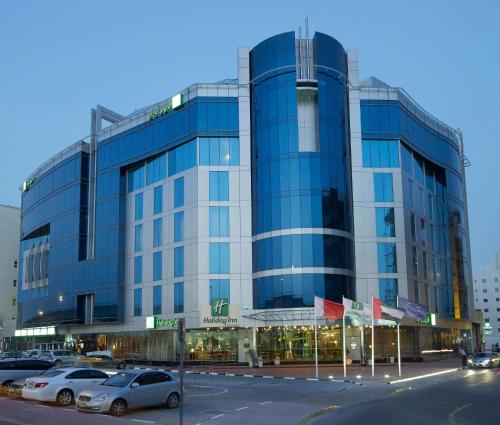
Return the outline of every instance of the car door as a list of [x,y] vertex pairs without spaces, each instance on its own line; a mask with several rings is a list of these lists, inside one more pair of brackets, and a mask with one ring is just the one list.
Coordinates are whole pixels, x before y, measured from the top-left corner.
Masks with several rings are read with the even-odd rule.
[[95,377],[93,369],[81,369],[76,371],[75,371],[66,376],[66,381],[69,388],[71,388],[76,398],[81,391],[99,383],[100,381]]
[[[157,389],[155,384],[157,383],[155,378],[156,372],[145,372],[139,376],[131,383],[130,387],[129,400],[127,400],[129,406],[133,408],[151,406],[151,399],[154,399],[158,397],[155,393]],[[134,383],[140,386],[133,386]]]

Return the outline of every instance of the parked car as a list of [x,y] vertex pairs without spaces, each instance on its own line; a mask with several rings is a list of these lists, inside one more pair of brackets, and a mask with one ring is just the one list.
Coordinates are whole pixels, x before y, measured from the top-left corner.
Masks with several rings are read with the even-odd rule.
[[500,357],[498,353],[488,352],[483,352],[479,353],[475,353],[472,357],[468,359],[468,368],[479,368],[483,367],[488,368],[496,367],[500,366]]
[[114,416],[121,416],[127,413],[128,409],[165,405],[168,408],[176,408],[180,400],[180,387],[178,379],[172,378],[169,374],[159,371],[127,370],[116,374],[97,386],[81,391],[76,402],[76,406],[79,411],[87,412],[108,413]]
[[101,354],[98,352],[92,352],[78,358],[77,365],[83,367],[88,366],[96,368],[112,368],[123,369],[127,368],[127,364],[124,360],[112,359],[111,355],[105,354]]
[[[12,397],[22,397],[22,389],[24,388],[26,381],[27,378],[22,378],[10,383],[10,384],[8,388],[8,395]],[[46,373],[47,371],[43,372]],[[47,369],[50,370],[52,369]]]
[[2,352],[4,353],[0,353],[0,359],[14,359],[21,356],[18,353],[14,352]]
[[0,360],[0,386],[8,387],[14,381],[21,378],[39,375],[48,369],[53,367],[52,363],[44,360],[32,359],[13,359],[9,360]]
[[55,368],[40,376],[28,378],[25,385],[22,390],[22,397],[25,399],[35,400],[45,402],[56,402],[61,405],[66,406],[73,402],[77,394],[84,389],[100,383],[108,379],[108,375],[100,370],[88,368],[68,367]]
[[74,364],[78,360],[78,356],[73,352],[69,350],[51,350],[46,353],[41,353],[41,358],[46,360],[51,361],[57,366],[65,364]]

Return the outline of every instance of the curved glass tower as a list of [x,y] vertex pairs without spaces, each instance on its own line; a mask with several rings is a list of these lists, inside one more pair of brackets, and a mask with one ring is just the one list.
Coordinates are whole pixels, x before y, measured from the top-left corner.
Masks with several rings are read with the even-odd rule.
[[252,171],[253,287],[255,309],[287,308],[313,306],[314,295],[337,301],[341,300],[342,296],[353,297],[354,280],[353,247],[348,112],[347,69],[346,54],[340,43],[326,35],[317,32],[312,40],[296,39],[294,31],[268,38],[250,51]]

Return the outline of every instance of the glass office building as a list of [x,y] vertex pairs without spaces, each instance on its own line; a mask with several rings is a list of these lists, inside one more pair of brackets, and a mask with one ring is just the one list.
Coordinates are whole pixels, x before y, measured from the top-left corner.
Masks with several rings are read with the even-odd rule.
[[[211,84],[194,84],[162,102],[124,116],[99,105],[91,112],[91,136],[75,143],[40,166],[23,184],[19,287],[18,346],[66,346],[82,351],[109,349],[118,357],[152,360],[175,360],[178,347],[175,332],[178,318],[187,319],[186,359],[245,361],[249,349],[256,349],[266,358],[280,357],[282,361],[311,360],[314,350],[312,334],[314,295],[340,302],[343,296],[367,303],[374,295],[393,305],[398,295],[428,305],[438,318],[436,327],[404,322],[408,357],[419,357],[424,350],[447,348],[460,344],[471,335],[470,262],[462,135],[425,112],[402,89],[389,86],[373,77],[359,82],[357,55],[326,34],[317,33],[309,40],[290,32],[269,38],[252,49],[238,49],[238,77]],[[338,360],[342,339],[334,323],[321,323],[319,345],[322,360]],[[350,356],[359,360],[360,329],[349,329]],[[389,327],[382,335],[390,352],[393,333]]]

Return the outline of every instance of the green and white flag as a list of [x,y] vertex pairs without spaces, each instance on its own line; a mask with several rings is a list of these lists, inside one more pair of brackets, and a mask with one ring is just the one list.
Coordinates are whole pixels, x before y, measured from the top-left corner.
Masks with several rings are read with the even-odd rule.
[[372,306],[365,304],[345,298],[343,298],[344,311],[344,315],[350,317],[352,321],[356,324],[370,324],[372,320]]

